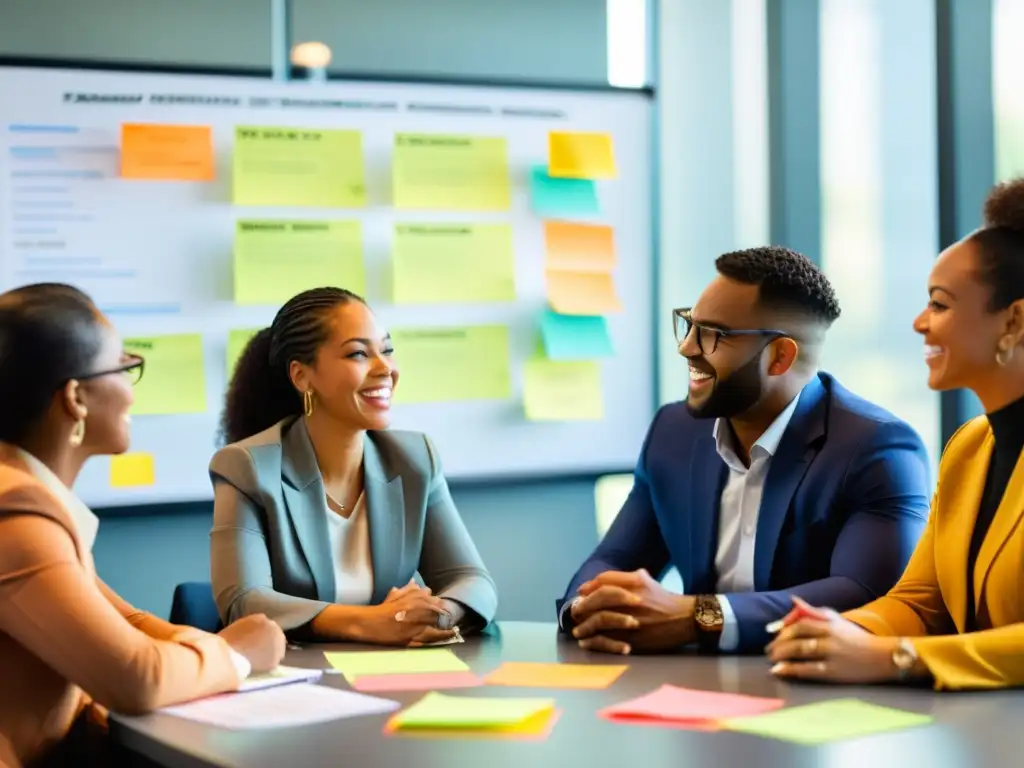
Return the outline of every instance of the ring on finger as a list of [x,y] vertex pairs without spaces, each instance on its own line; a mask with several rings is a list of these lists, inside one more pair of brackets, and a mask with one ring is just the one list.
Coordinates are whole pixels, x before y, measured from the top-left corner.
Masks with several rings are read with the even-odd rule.
[[818,651],[818,638],[810,638],[807,642],[805,646],[806,650],[805,655],[811,657],[816,655]]

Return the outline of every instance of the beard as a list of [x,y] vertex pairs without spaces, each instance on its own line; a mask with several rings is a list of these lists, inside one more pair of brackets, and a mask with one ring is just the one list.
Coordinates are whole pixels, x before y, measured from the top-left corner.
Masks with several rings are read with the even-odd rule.
[[694,417],[700,419],[734,418],[747,411],[759,401],[763,392],[763,385],[760,367],[760,352],[750,360],[724,379],[716,379],[710,394],[702,404],[694,406],[687,400],[686,405],[688,412]]

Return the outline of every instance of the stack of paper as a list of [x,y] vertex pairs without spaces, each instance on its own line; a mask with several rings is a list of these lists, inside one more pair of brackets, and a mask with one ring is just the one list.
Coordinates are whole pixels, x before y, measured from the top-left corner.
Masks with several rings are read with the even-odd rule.
[[365,691],[434,690],[441,688],[458,688],[480,686],[482,682],[468,667],[464,662],[447,649],[411,649],[361,652],[326,652],[325,656],[329,664],[344,675],[348,683],[356,690]]
[[299,682],[315,682],[322,677],[323,671],[319,669],[310,669],[291,667],[281,665],[269,672],[250,676],[239,687],[239,691],[251,691]]
[[490,698],[460,697],[432,692],[415,704],[391,718],[383,731],[388,734],[413,734],[419,736],[442,736],[446,738],[465,737],[543,739],[549,734],[560,714],[553,699],[527,698]]
[[725,718],[733,718],[764,713],[781,707],[784,703],[781,699],[757,697],[709,691],[688,689],[666,684],[646,695],[599,710],[598,715],[610,721],[684,729],[713,731],[720,729],[719,721]]

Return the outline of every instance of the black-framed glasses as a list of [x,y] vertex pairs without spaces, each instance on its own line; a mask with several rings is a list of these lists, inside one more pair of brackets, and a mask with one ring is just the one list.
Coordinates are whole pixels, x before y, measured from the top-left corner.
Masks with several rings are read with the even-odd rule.
[[677,308],[672,311],[674,333],[677,344],[681,346],[684,340],[689,337],[691,331],[696,333],[695,339],[700,352],[706,355],[715,352],[719,342],[722,338],[742,336],[752,336],[774,338],[792,337],[790,333],[775,329],[723,329],[700,324],[693,321],[691,308]]
[[143,375],[145,366],[144,359],[138,355],[131,354],[125,356],[126,360],[119,367],[95,372],[81,376],[73,377],[79,380],[87,380],[115,374],[123,374],[130,382],[133,386],[139,383]]

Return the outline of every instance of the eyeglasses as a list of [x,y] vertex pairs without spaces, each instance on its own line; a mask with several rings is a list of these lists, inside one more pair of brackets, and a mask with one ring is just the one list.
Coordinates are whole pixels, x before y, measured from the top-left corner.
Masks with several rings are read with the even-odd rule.
[[115,368],[91,373],[81,376],[73,377],[79,380],[87,380],[115,374],[121,374],[125,375],[133,386],[138,384],[143,375],[145,366],[143,357],[136,355],[126,355],[126,361],[121,365]]
[[728,329],[716,328],[694,322],[691,313],[691,308],[677,308],[672,311],[674,332],[677,345],[682,345],[685,339],[689,337],[691,330],[695,330],[697,346],[702,354],[712,354],[717,348],[720,339],[736,336],[752,336],[776,338],[791,337],[788,332],[772,329]]

